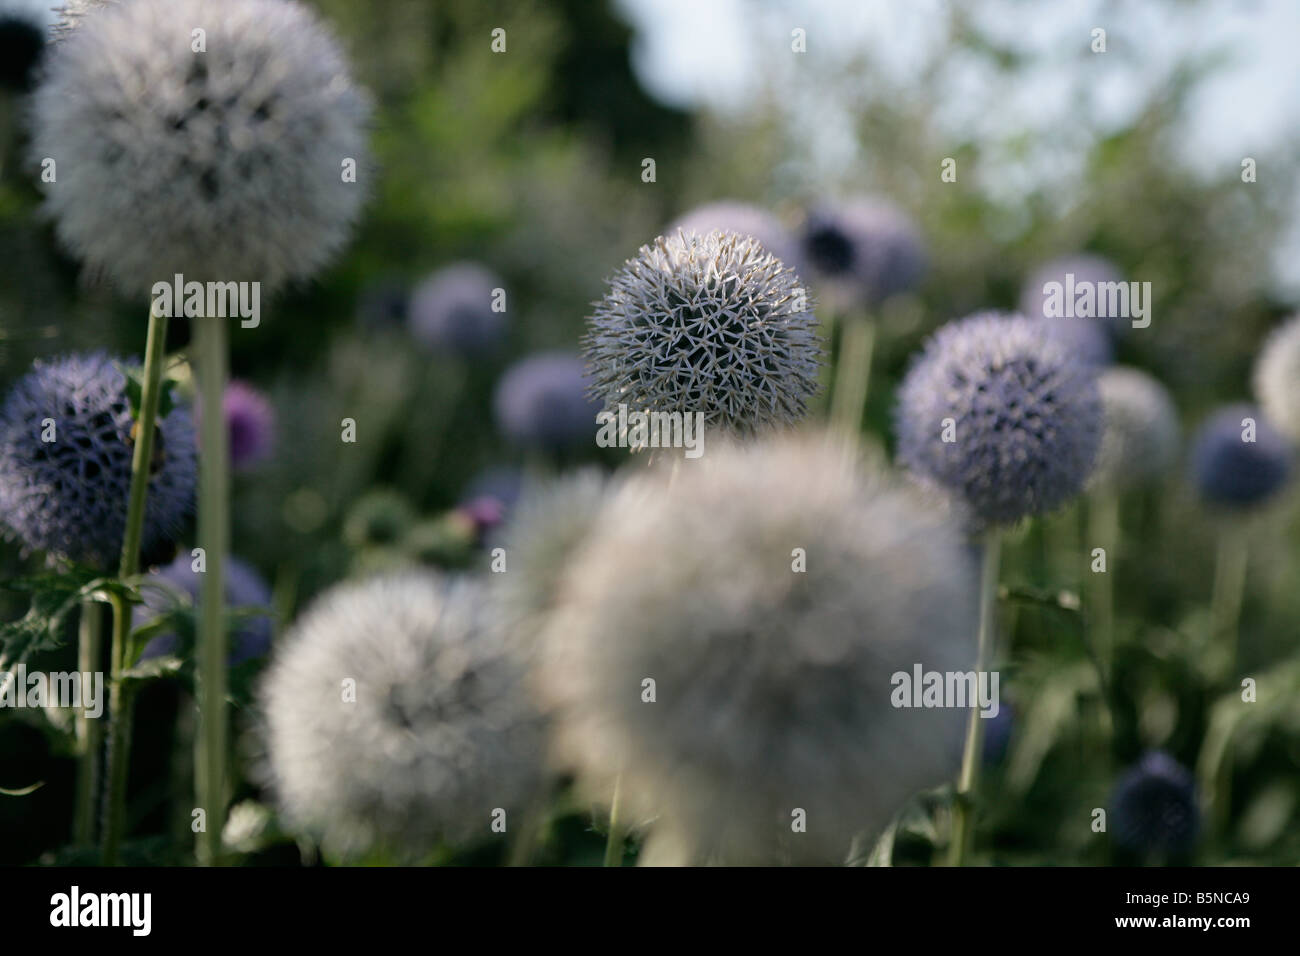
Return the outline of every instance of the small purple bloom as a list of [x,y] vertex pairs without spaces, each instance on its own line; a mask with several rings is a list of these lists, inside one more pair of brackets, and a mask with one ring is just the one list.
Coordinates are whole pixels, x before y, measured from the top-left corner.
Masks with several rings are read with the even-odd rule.
[[231,381],[223,394],[223,408],[229,431],[229,448],[231,465],[235,470],[249,468],[265,459],[272,449],[275,427],[275,416],[271,405],[263,394],[249,385],[239,381]]
[[1191,475],[1193,483],[1203,500],[1209,504],[1233,508],[1247,508],[1264,502],[1282,488],[1290,478],[1294,464],[1291,450],[1284,436],[1271,425],[1258,409],[1246,404],[1237,404],[1222,409],[1211,416],[1201,427],[1194,441],[1191,458]]
[[[142,589],[145,604],[136,606],[133,613],[133,627],[141,627],[180,601],[197,604],[200,587],[200,577],[193,569],[192,560],[188,554],[183,554],[170,564],[149,574]],[[230,555],[225,566],[226,603],[228,608],[268,607],[271,602],[270,589],[260,575],[249,564]],[[234,666],[251,659],[264,656],[270,650],[272,639],[272,624],[270,616],[259,616],[243,620],[231,636],[230,665]],[[143,650],[140,660],[175,654],[180,650],[180,639],[174,632],[155,636]],[[164,594],[157,585],[162,585],[169,593]]]
[[508,369],[497,385],[494,402],[498,428],[508,439],[525,446],[558,449],[593,441],[596,433],[596,414],[601,406],[588,397],[589,381],[580,358],[564,352],[547,352],[526,358]]

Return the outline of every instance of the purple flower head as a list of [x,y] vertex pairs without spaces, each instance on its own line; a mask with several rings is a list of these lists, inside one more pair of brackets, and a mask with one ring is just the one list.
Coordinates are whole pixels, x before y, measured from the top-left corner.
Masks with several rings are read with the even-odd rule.
[[[113,360],[102,352],[35,362],[31,371],[15,384],[0,412],[0,516],[26,549],[46,552],[99,568],[116,566],[124,532],[131,473],[133,420],[126,392],[126,377]],[[145,553],[176,536],[193,507],[196,477],[195,435],[189,409],[177,407],[158,422],[141,546]]]
[[[1083,360],[1099,366],[1108,365],[1113,359],[1115,334],[1131,320],[1112,307],[1113,299],[1103,291],[1112,284],[1123,282],[1123,276],[1113,263],[1099,256],[1084,254],[1057,259],[1043,265],[1033,272],[1022,288],[1019,306],[1021,313],[1032,319],[1042,318],[1070,353]],[[1044,289],[1050,283],[1059,283],[1061,287],[1061,309],[1066,312],[1066,298],[1078,305],[1080,290],[1090,288],[1094,304],[1092,317],[1057,314],[1051,308],[1052,297]]]
[[502,280],[483,266],[462,261],[439,269],[423,281],[412,293],[408,320],[412,336],[431,349],[469,356],[489,354],[502,344],[507,328],[506,312],[493,310],[497,290],[504,287]]
[[1284,436],[1274,428],[1258,409],[1246,404],[1237,404],[1218,410],[1202,425],[1194,440],[1191,457],[1191,478],[1200,496],[1208,504],[1231,508],[1246,508],[1265,502],[1283,487],[1291,476],[1293,465],[1292,453]]
[[1199,814],[1195,781],[1190,771],[1163,751],[1151,751],[1125,772],[1116,786],[1111,802],[1112,810],[1111,827],[1116,843],[1125,850],[1144,855],[1176,856],[1187,853],[1195,843],[1199,827]]
[[496,387],[494,406],[499,430],[509,439],[521,445],[554,449],[570,447],[595,439],[597,403],[588,397],[589,382],[581,358],[562,352],[547,352],[526,358],[508,369]]
[[236,469],[248,468],[264,460],[270,453],[274,439],[275,423],[274,412],[265,396],[259,391],[244,382],[231,381],[223,394],[223,408],[229,432],[229,449],[231,466]]
[[1093,369],[1073,360],[1040,323],[1021,316],[984,312],[944,325],[928,342],[901,385],[895,415],[899,458],[917,477],[946,489],[969,507],[975,522],[1005,524],[1055,509],[1080,491],[1091,472],[1102,436],[1103,410]]
[[812,209],[805,225],[802,243],[805,257],[816,275],[825,281],[832,297],[873,308],[889,297],[914,288],[926,268],[926,254],[920,234],[910,217],[892,204],[875,198],[862,197],[835,206],[825,205]]
[[675,236],[678,232],[704,234],[716,231],[728,232],[755,239],[772,255],[799,274],[803,274],[805,270],[804,256],[796,240],[773,214],[759,206],[732,200],[720,200],[695,207],[672,222],[662,233],[666,236]]
[[[141,627],[180,601],[193,605],[198,603],[201,578],[193,569],[192,560],[188,554],[181,554],[170,564],[151,573],[142,589],[144,603],[133,610],[133,627]],[[265,581],[251,566],[236,557],[229,556],[225,568],[226,604],[228,608],[268,607],[271,602],[271,592]],[[272,623],[270,617],[264,615],[242,621],[236,632],[231,635],[230,665],[234,666],[251,659],[264,656],[270,649],[272,640]],[[174,632],[155,636],[144,648],[140,660],[175,654],[180,650],[180,639]]]

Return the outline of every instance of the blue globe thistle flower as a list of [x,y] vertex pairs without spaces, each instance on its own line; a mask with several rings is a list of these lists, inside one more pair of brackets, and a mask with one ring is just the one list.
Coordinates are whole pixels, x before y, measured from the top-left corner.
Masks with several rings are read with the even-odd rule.
[[[918,663],[937,671],[968,669],[974,652],[970,628],[976,608],[975,569],[956,530],[938,519],[930,501],[860,468],[852,449],[818,436],[785,434],[745,444],[721,443],[670,481],[664,468],[622,482],[564,564],[547,617],[537,669],[538,690],[556,721],[557,755],[576,769],[579,782],[595,799],[608,799],[616,774],[633,819],[657,818],[653,828],[678,835],[688,862],[842,862],[854,833],[883,826],[912,794],[941,780],[957,767],[963,712],[898,706],[893,699],[894,675]],[[807,811],[807,832],[791,834],[793,808]],[[654,680],[655,701],[645,702],[646,679]]]
[[31,89],[46,49],[46,34],[52,20],[52,13],[46,0],[0,0],[0,88],[18,92],[25,92]]
[[[352,83],[340,48],[312,10],[295,0],[133,0],[105,6],[80,19],[49,52],[44,79],[34,95],[31,157],[57,161],[57,180],[45,185],[47,213],[54,219],[58,236],[93,272],[102,273],[137,296],[179,273],[194,281],[259,281],[267,294],[282,283],[311,277],[344,246],[366,194],[368,98]],[[193,51],[193,29],[205,29],[205,51]]]
[[1078,493],[1091,473],[1101,440],[1104,414],[1093,369],[1072,359],[1041,323],[1019,316],[985,312],[945,325],[929,340],[900,387],[895,415],[899,459],[919,478],[943,488],[968,506],[975,524],[1009,524],[1027,516],[1048,513]]
[[[152,572],[145,580],[142,591],[144,602],[133,609],[133,627],[141,627],[179,602],[196,605],[202,578],[193,569],[192,558],[187,554],[181,554],[169,565]],[[227,608],[270,607],[272,597],[270,589],[264,580],[253,567],[235,556],[228,556],[224,565],[226,600]],[[235,666],[246,661],[266,655],[271,648],[273,629],[271,619],[267,614],[243,620],[231,636],[230,665]],[[151,639],[141,653],[140,660],[175,654],[180,651],[180,639],[176,633],[165,633]]]
[[798,274],[805,272],[805,264],[802,251],[796,239],[771,212],[753,204],[730,200],[720,200],[697,206],[676,219],[663,230],[664,235],[673,236],[679,233],[693,233],[701,235],[716,231],[731,233],[755,239],[771,254]]
[[[99,568],[113,567],[118,559],[124,533],[131,473],[133,419],[126,394],[126,377],[112,359],[103,353],[68,356],[34,363],[32,370],[15,384],[0,412],[0,516],[26,549],[45,552]],[[143,530],[142,549],[146,553],[178,535],[193,506],[197,464],[194,430],[189,409],[177,407],[158,422]]]
[[1121,777],[1112,796],[1110,826],[1115,842],[1123,849],[1146,856],[1178,856],[1186,854],[1195,844],[1200,822],[1195,781],[1192,773],[1162,750],[1147,753]]
[[506,312],[493,310],[495,290],[504,288],[503,280],[478,263],[460,262],[439,269],[423,281],[411,294],[408,322],[412,336],[431,349],[448,351],[465,356],[489,355],[503,344],[507,327]]
[[526,691],[524,665],[494,617],[481,581],[422,573],[401,573],[336,587],[315,601],[279,643],[260,692],[267,757],[266,773],[288,828],[320,837],[328,848],[347,856],[375,849],[415,860],[444,844],[492,840],[495,811],[506,810],[507,835],[515,833],[542,780],[543,727]]
[[1254,372],[1254,387],[1256,398],[1271,421],[1295,442],[1300,442],[1300,314],[1291,318],[1272,333],[1258,357]]
[[[1246,404],[1235,404],[1222,409],[1210,416],[1202,425],[1194,438],[1191,457],[1191,474],[1193,485],[1205,503],[1231,509],[1249,508],[1264,503],[1284,487],[1291,475],[1294,464],[1292,450],[1284,437],[1257,408]],[[1249,436],[1249,422],[1253,422],[1253,441],[1244,440]]]
[[597,405],[588,395],[590,384],[581,358],[562,352],[547,352],[526,358],[509,368],[498,383],[495,391],[494,406],[497,424],[502,434],[522,446],[561,449],[576,446],[584,442],[595,442]]
[[1113,367],[1101,372],[1097,380],[1104,411],[1105,426],[1096,465],[1089,481],[1090,488],[1118,491],[1155,479],[1173,464],[1179,451],[1179,423],[1173,400],[1162,384],[1146,373],[1133,368]]
[[909,216],[891,203],[877,198],[859,197],[834,206],[824,205],[812,210],[807,218],[802,239],[803,252],[815,275],[826,283],[826,293],[836,299],[841,307],[856,305],[875,307],[889,297],[912,289],[925,271],[927,259],[920,233]]
[[1054,335],[1058,336],[1068,352],[1081,360],[1100,366],[1108,365],[1113,360],[1115,335],[1128,326],[1132,318],[1109,309],[1109,298],[1099,297],[1096,301],[1096,315],[1092,317],[1048,315],[1050,297],[1044,290],[1048,283],[1060,283],[1064,294],[1068,274],[1072,276],[1075,289],[1086,283],[1096,289],[1123,281],[1122,273],[1112,262],[1100,256],[1089,254],[1079,254],[1052,260],[1037,268],[1023,284],[1018,310],[1028,318],[1045,320]]
[[808,401],[816,392],[821,352],[809,296],[796,275],[753,238],[714,231],[706,235],[678,233],[645,246],[609,280],[609,290],[593,311],[584,343],[593,382],[592,392],[609,411],[625,404],[630,412],[702,413],[705,430],[743,436],[796,423],[805,417]]
[[[269,401],[261,392],[246,383],[237,380],[229,382],[223,395],[223,412],[228,426],[229,457],[232,470],[242,470],[251,468],[267,458],[273,445],[275,428],[275,417]],[[201,407],[195,405],[196,423],[200,421]]]

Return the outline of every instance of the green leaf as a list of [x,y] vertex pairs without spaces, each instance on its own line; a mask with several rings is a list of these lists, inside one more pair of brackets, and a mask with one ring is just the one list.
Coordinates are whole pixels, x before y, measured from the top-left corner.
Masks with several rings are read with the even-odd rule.
[[98,577],[95,572],[85,568],[75,567],[67,571],[8,581],[0,585],[10,590],[30,592],[31,601],[28,611],[18,620],[0,623],[0,669],[6,669],[28,661],[34,654],[61,646],[63,625],[67,615],[85,599],[106,588],[121,588],[114,580]]
[[17,797],[27,795],[39,789],[44,786],[45,781],[41,781],[27,787],[13,790],[0,788],[0,795],[13,796]]
[[[144,372],[143,367],[114,363],[125,379],[124,394],[128,400],[132,418],[139,421],[143,398]],[[160,389],[158,415],[160,419],[165,417],[175,408],[174,387],[179,383],[171,377],[164,377],[160,382]]]

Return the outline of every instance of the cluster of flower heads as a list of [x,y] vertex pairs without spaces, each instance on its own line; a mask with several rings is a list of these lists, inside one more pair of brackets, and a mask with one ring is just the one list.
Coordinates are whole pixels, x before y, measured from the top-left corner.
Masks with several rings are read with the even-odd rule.
[[609,280],[609,290],[593,311],[584,341],[595,396],[611,411],[621,404],[635,412],[703,413],[706,429],[742,436],[801,421],[816,387],[821,352],[808,292],[794,273],[753,238],[715,231],[705,235],[678,233],[645,246]]
[[[0,515],[10,531],[28,548],[104,569],[115,565],[122,545],[131,477],[134,420],[126,393],[127,380],[120,364],[105,354],[95,353],[39,361],[13,388],[0,411]],[[194,430],[188,409],[177,407],[158,422],[143,528],[142,548],[145,552],[176,537],[193,508],[197,466]]]
[[[656,815],[657,863],[842,861],[852,834],[881,827],[909,795],[952,772],[963,718],[957,710],[900,711],[890,704],[890,676],[920,660],[941,670],[968,668],[975,601],[974,571],[967,551],[953,529],[935,521],[929,506],[861,471],[848,448],[817,437],[784,436],[736,447],[719,446],[669,482],[662,470],[626,482],[606,500],[564,576],[542,642],[538,689],[557,725],[558,753],[598,799],[608,799],[614,775],[622,775],[621,793],[640,820]],[[807,831],[792,837],[791,822],[796,809],[806,811]],[[647,681],[653,681],[654,703],[645,701]],[[806,559],[806,574],[796,570],[800,552]]]
[[494,309],[496,290],[505,288],[502,280],[483,266],[470,262],[459,262],[443,267],[429,276],[414,289],[410,300],[408,318],[410,330],[415,339],[435,351],[446,351],[465,356],[490,354],[502,345],[507,329],[506,312]]
[[899,389],[896,415],[899,459],[919,478],[944,488],[968,507],[973,524],[1009,524],[1028,516],[1048,513],[1080,492],[1092,471],[1103,434],[1103,408],[1093,368],[1070,355],[1040,322],[1015,315],[982,312],[942,327],[928,342]]
[[591,442],[595,433],[596,414],[600,406],[589,397],[591,382],[580,358],[565,352],[545,352],[533,355],[513,365],[498,382],[494,397],[494,409],[499,430],[508,440],[525,447],[556,450]]
[[482,585],[470,579],[406,573],[341,585],[318,599],[285,636],[261,688],[269,778],[288,826],[318,836],[330,851],[350,857],[374,850],[418,860],[442,845],[491,839],[495,810],[505,810],[508,833],[514,833],[541,780],[542,726],[522,683],[523,672],[503,628],[495,625]]
[[1193,439],[1191,458],[1191,478],[1196,491],[1207,504],[1229,510],[1249,509],[1267,503],[1285,486],[1294,469],[1294,453],[1286,439],[1257,408],[1241,402],[1219,409],[1203,423]]
[[824,292],[840,308],[858,306],[873,308],[890,297],[912,289],[925,271],[927,260],[924,246],[917,227],[904,212],[889,202],[874,197],[858,197],[833,206],[828,204],[815,208],[809,213],[802,236],[802,250],[814,273],[827,284]]
[[[198,600],[201,580],[190,555],[180,554],[174,561],[150,574],[142,586],[143,603],[134,607],[133,627],[142,627],[183,602],[192,605]],[[265,581],[255,569],[237,557],[228,556],[224,565],[226,604],[231,609],[265,608],[271,604],[271,592]],[[267,655],[271,646],[273,629],[271,618],[265,614],[241,622],[231,636],[230,666]],[[154,636],[145,646],[140,656],[141,661],[180,653],[183,649],[180,635],[173,631]]]
[[[313,274],[341,248],[363,202],[369,101],[352,82],[337,44],[311,10],[294,0],[132,0],[81,15],[50,55],[35,101],[32,156],[56,161],[57,178],[46,185],[47,205],[61,239],[95,272],[101,272],[138,295],[177,273],[196,280],[258,280],[268,288]],[[192,33],[201,24],[205,49],[195,51]],[[355,178],[346,175],[349,162],[360,168]]]

